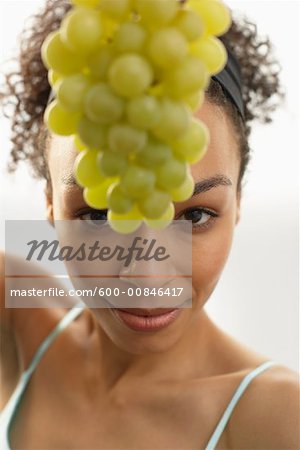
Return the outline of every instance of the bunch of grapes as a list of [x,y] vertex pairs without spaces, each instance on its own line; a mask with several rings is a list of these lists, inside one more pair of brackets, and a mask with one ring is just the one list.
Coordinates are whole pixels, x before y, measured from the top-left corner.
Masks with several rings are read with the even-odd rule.
[[49,81],[55,93],[55,100],[49,104],[45,112],[45,121],[49,129],[54,133],[65,136],[73,135],[79,153],[76,159],[74,171],[77,182],[84,188],[84,200],[92,207],[98,209],[108,209],[108,222],[116,232],[129,233],[135,231],[143,221],[152,228],[165,228],[174,218],[174,202],[186,201],[192,194],[195,186],[189,166],[199,161],[205,154],[209,140],[208,130],[203,123],[193,117],[193,113],[201,106],[210,77],[223,69],[227,56],[225,48],[217,37],[226,32],[230,25],[230,13],[226,6],[219,0],[72,0],[73,7],[63,20],[60,29],[49,34],[42,46],[42,60],[49,71]]

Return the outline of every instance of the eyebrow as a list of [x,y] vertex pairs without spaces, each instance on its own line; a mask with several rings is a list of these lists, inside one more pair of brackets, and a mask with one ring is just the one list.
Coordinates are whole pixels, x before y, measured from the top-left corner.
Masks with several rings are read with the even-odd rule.
[[195,183],[194,191],[192,195],[192,197],[193,197],[201,193],[207,192],[208,191],[213,188],[220,186],[232,186],[232,181],[226,176],[222,174],[217,174],[213,176],[213,177],[202,180]]
[[75,186],[79,188],[80,187],[76,181],[72,173],[70,173],[68,174],[63,176],[62,178],[62,182],[64,185],[71,186]]
[[[232,181],[226,176],[222,174],[217,174],[212,177],[196,182],[192,196],[193,197],[201,193],[207,192],[213,188],[220,186],[232,186]],[[63,184],[70,186],[75,186],[79,188],[80,187],[77,183],[72,173],[70,173],[62,178]]]

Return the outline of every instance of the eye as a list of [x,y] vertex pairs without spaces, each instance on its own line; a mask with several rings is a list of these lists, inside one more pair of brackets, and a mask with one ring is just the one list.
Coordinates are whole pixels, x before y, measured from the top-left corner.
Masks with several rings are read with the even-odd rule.
[[87,224],[95,226],[101,226],[106,225],[107,221],[107,210],[97,210],[91,209],[78,214],[79,219],[87,222]]
[[191,208],[191,209],[184,211],[178,218],[178,219],[183,220],[188,220],[192,221],[192,226],[194,229],[199,228],[207,228],[212,225],[218,216],[216,213],[206,209],[202,208]]

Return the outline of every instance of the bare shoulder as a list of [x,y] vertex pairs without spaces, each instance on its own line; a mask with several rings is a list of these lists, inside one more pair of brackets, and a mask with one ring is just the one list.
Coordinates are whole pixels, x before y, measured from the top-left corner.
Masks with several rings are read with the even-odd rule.
[[[5,254],[0,250],[0,311],[1,315],[0,320],[0,355],[1,368],[0,375],[0,407],[3,407],[13,391],[21,373],[29,364],[33,356],[41,343],[49,334],[68,311],[70,309],[62,306],[29,308],[7,308],[5,304],[5,267],[6,263],[12,264],[16,267],[20,268],[23,263],[21,259],[13,255]],[[73,336],[77,335],[73,332],[71,326],[61,334],[59,341],[63,345],[69,342],[74,341]],[[51,285],[58,288],[62,287],[58,280],[51,280]],[[44,275],[49,275],[41,269],[35,267],[35,272]],[[83,330],[87,327],[81,317],[80,323]],[[38,280],[34,283],[34,287],[39,288]],[[51,298],[47,304],[51,304]]]
[[300,394],[298,373],[282,365],[278,364],[271,367],[253,379],[240,399],[232,414],[229,425],[229,434],[230,448],[239,449],[245,448],[270,450],[300,450],[300,422],[299,399]]

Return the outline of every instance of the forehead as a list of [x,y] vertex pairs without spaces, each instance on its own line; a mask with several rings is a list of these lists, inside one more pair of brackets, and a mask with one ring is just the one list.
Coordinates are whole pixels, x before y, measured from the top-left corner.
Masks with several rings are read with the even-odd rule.
[[[233,127],[229,119],[221,108],[205,100],[203,107],[194,115],[199,119],[205,123],[209,130],[210,136],[210,142],[208,150],[203,158],[197,163],[191,166],[191,170],[195,180],[197,180],[215,175],[217,173],[221,173],[227,176],[232,180],[233,184],[237,183],[239,171],[240,159],[237,141]],[[48,160],[53,188],[58,188],[62,181],[71,177],[73,172],[73,167],[77,152],[74,146],[72,137],[64,137],[53,135],[50,140],[48,156]]]
[[195,115],[199,120],[203,121],[209,130],[210,136],[210,142],[208,150],[203,158],[197,163],[192,166],[192,173],[195,179],[213,175],[215,173],[222,173],[232,179],[233,183],[237,183],[239,173],[240,161],[240,156],[237,136],[230,119],[222,108],[212,103],[205,101],[202,107]]

